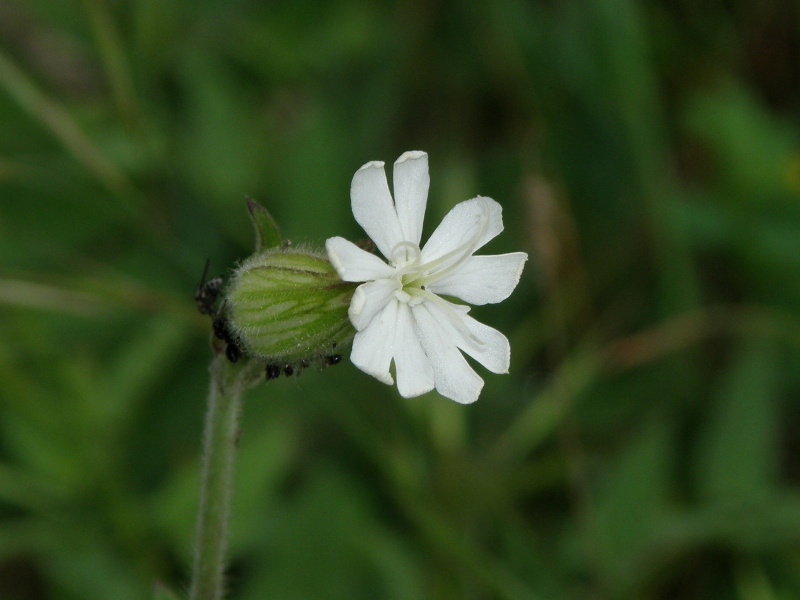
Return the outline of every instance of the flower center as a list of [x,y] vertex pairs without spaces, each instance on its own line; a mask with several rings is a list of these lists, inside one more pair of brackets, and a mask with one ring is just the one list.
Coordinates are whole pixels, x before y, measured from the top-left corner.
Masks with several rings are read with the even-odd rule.
[[423,263],[419,246],[413,242],[403,241],[395,245],[391,252],[391,264],[397,269],[395,276],[401,287],[395,292],[395,298],[412,306],[426,300],[439,300],[437,296],[424,288],[432,283],[454,272],[474,253],[488,225],[490,215],[487,207],[482,204],[482,210],[478,218],[479,222],[472,236],[451,251],[427,263]]
[[391,252],[391,264],[396,268],[395,277],[399,285],[394,295],[399,301],[413,305],[423,301],[415,295],[421,289],[413,283],[418,280],[423,267],[421,263],[421,252],[418,245],[408,241],[402,241],[395,245]]
[[399,270],[405,270],[418,265],[421,259],[421,252],[418,246],[412,242],[402,241],[395,245],[391,252],[391,263]]

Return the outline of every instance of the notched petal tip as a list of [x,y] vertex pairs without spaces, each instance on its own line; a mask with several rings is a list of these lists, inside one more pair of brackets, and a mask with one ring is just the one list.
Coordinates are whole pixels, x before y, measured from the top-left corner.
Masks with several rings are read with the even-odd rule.
[[524,252],[512,253],[518,256],[519,263],[517,268],[515,272],[515,287],[519,282],[525,265],[528,260],[528,254]]
[[461,405],[467,405],[475,403],[479,398],[484,386],[484,380],[479,376],[470,367],[469,369],[474,377],[465,377],[463,381],[453,384],[445,385],[441,385],[437,382],[436,390],[443,396]]
[[394,380],[390,373],[382,372],[367,370],[362,367],[357,365],[361,369],[366,373],[377,379],[379,381],[387,385],[394,385]]
[[484,385],[482,378],[479,384],[473,389],[466,393],[457,395],[449,396],[450,399],[460,404],[465,405],[472,404],[476,402],[479,398]]
[[473,199],[478,201],[486,207],[490,223],[489,227],[494,230],[496,235],[504,230],[503,217],[503,209],[502,205],[491,197],[483,196],[477,196]]
[[374,361],[367,359],[357,351],[355,345],[351,354],[351,361],[357,368],[381,382],[387,385],[394,385],[394,380],[391,374],[388,370],[384,370],[375,366]]
[[405,162],[409,160],[415,160],[423,158],[427,158],[427,153],[423,151],[405,151],[395,162],[395,166]]
[[372,168],[377,169],[383,169],[386,164],[382,161],[371,161],[366,163],[359,168],[357,172],[367,170]]
[[428,163],[428,155],[421,151],[409,151],[401,155],[394,164],[393,172],[394,198],[398,218],[404,240],[419,245],[421,236],[430,182]]

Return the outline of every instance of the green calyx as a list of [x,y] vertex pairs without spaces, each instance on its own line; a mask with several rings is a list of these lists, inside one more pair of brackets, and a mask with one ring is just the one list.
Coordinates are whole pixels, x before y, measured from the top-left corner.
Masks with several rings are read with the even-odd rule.
[[226,292],[226,312],[232,332],[248,355],[261,358],[270,363],[310,362],[338,354],[353,338],[355,331],[348,317],[348,310],[356,285],[342,281],[326,256],[305,250],[278,246],[257,252],[236,269]]

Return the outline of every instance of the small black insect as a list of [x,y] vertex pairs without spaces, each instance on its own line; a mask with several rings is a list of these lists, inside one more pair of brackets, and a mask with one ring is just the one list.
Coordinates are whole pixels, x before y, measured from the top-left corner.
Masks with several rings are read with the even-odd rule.
[[226,343],[225,354],[229,361],[233,363],[237,362],[243,353],[235,338],[230,331],[225,313],[225,306],[224,301],[219,309],[214,308],[220,296],[223,285],[223,277],[217,277],[207,280],[210,263],[211,260],[207,260],[201,280],[195,291],[195,298],[199,312],[212,317],[212,328],[215,337]]
[[237,362],[241,355],[241,351],[239,347],[234,343],[228,343],[226,347],[226,356],[230,362],[234,363]]
[[195,298],[198,309],[201,314],[210,315],[214,313],[214,306],[220,294],[223,283],[222,277],[215,277],[206,281],[211,260],[207,260],[201,280],[195,291]]
[[226,343],[226,356],[230,361],[234,363],[238,361],[242,354],[241,348],[238,345],[237,341],[231,333],[229,328],[227,319],[219,314],[212,319],[212,326],[215,337]]
[[315,361],[321,360],[322,365],[335,365],[340,363],[342,359],[341,355],[335,354],[334,355],[326,356],[319,359],[302,359],[297,363],[270,363],[266,365],[266,380],[269,381],[279,378],[282,374],[287,377],[298,376],[302,374],[303,370],[314,364]]
[[227,343],[232,342],[232,336],[228,327],[228,322],[226,318],[218,315],[213,318],[212,322],[212,326],[215,337]]

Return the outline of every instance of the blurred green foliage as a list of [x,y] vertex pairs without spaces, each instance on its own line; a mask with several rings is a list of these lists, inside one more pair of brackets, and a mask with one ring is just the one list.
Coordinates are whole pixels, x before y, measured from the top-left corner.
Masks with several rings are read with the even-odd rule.
[[481,320],[508,333],[513,347],[511,375],[491,376],[477,405],[461,408],[433,394],[409,401],[347,364],[262,386],[246,402],[235,493],[229,586],[231,599],[296,598],[332,599],[729,598],[760,600],[800,598],[800,131],[800,11],[792,0],[381,1],[277,2],[189,0],[7,0],[0,4],[0,599],[128,600],[180,593],[187,580],[197,499],[200,439],[207,381],[209,322],[196,313],[192,295],[207,258],[220,274],[249,253],[253,242],[243,197],[250,195],[268,207],[289,239],[317,244],[332,235],[362,236],[349,211],[349,180],[369,160],[393,161],[403,150],[424,149],[430,153],[432,184],[427,231],[456,203],[480,193],[504,204],[506,231],[487,249],[495,253],[524,249],[532,255],[520,286],[508,303],[474,310]]

